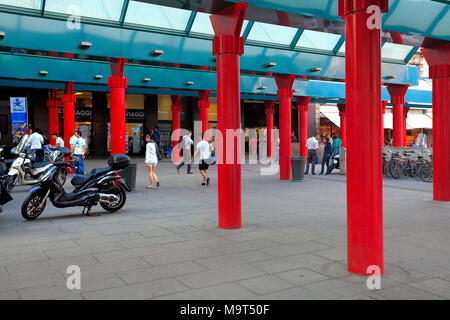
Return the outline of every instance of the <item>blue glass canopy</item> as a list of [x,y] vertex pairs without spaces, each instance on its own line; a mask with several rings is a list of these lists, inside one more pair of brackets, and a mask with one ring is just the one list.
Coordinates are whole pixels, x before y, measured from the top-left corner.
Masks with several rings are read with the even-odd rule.
[[[117,25],[130,29],[159,31],[163,33],[170,33],[192,37],[213,38],[213,31],[208,13],[158,5],[134,0],[40,0],[0,0],[0,11],[5,11],[17,13],[25,12],[29,15],[31,11],[40,16],[65,19],[69,16],[79,15],[82,22]],[[245,37],[248,44],[265,47],[280,48],[295,51],[315,52],[330,55],[345,55],[344,37],[336,34],[252,21],[245,20],[241,35]],[[382,52],[382,59],[386,61],[405,64],[417,48],[398,44],[385,43]],[[314,6],[319,6],[315,10],[329,10],[334,14],[334,6],[327,6],[331,1],[316,0]],[[438,6],[435,11],[427,13],[429,19],[437,12]],[[433,26],[436,31],[442,27],[441,22]],[[450,15],[448,11],[440,14]],[[387,16],[385,20],[389,22],[390,17]],[[403,6],[403,1],[398,4]]]

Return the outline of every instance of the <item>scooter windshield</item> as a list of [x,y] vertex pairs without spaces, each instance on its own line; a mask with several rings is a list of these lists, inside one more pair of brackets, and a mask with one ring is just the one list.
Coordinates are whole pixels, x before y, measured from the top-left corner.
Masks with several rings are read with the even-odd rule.
[[11,150],[11,153],[20,154],[24,150],[27,143],[29,139],[29,135],[27,134],[25,134],[21,139],[19,143],[16,147]]

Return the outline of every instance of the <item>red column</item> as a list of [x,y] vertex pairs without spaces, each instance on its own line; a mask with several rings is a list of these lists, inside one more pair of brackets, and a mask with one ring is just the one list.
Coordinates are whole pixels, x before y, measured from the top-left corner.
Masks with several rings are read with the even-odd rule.
[[200,119],[201,123],[202,133],[206,134],[209,128],[209,113],[210,101],[209,103],[210,90],[201,90],[199,91],[198,92],[198,106],[200,110]]
[[55,139],[53,139],[51,135],[55,132],[59,134],[59,104],[57,98],[57,91],[56,89],[52,89],[50,93],[50,98],[47,102],[47,106],[49,110],[49,134],[50,144],[53,145],[55,144]]
[[404,127],[404,122],[403,105],[405,102],[405,95],[408,89],[409,85],[395,84],[388,84],[387,87],[391,97],[391,102],[393,106],[393,147],[404,147],[405,138]]
[[182,108],[181,103],[182,96],[181,95],[177,95],[175,96],[171,96],[172,104],[171,108],[172,114],[172,132],[176,134],[172,134],[172,145],[174,149],[178,143],[180,136],[179,130],[181,126],[181,112]]
[[280,100],[279,108],[280,152],[280,180],[292,180],[291,159],[291,100],[293,97],[293,93],[292,86],[295,79],[295,75],[276,75],[275,78],[278,88],[278,97]]
[[382,146],[384,146],[385,139],[384,130],[384,117],[386,109],[387,103],[389,102],[385,101],[382,101],[382,106],[381,123],[381,136]]
[[450,48],[450,44],[445,44],[421,49],[430,67],[429,77],[433,80],[433,168],[433,184],[434,200],[441,201],[450,201],[450,149],[448,145],[448,140],[450,136]]
[[65,82],[65,93],[61,97],[61,102],[63,103],[64,115],[64,141],[65,147],[70,148],[70,138],[74,135],[75,127],[75,110],[74,106],[76,102],[76,97],[73,93],[74,82]]
[[406,147],[407,145],[407,121],[408,113],[410,109],[409,107],[404,107],[403,110],[403,146]]
[[[248,4],[241,1],[214,12],[210,17],[215,34],[213,41],[213,55],[217,55],[217,76],[218,130],[223,134],[218,136],[218,148],[222,155],[223,162],[218,164],[218,222],[219,228],[235,229],[241,227],[241,176],[240,153],[240,133],[235,135],[233,140],[228,139],[226,129],[241,130],[240,107],[240,57],[244,52],[244,38],[240,35]],[[230,157],[229,153],[233,154],[233,164],[227,161]]]
[[275,109],[275,105],[276,101],[274,100],[264,100],[266,118],[267,136],[267,157],[271,159],[273,159],[273,117]]
[[110,89],[110,110],[111,114],[110,121],[111,143],[111,154],[125,154],[126,144],[125,137],[126,139],[125,128],[125,90],[127,87],[127,78],[123,77],[125,62],[125,58],[112,58],[110,64],[112,77],[108,77],[108,86]]
[[340,118],[340,130],[341,134],[340,134],[342,142],[342,147],[346,148],[347,146],[347,124],[346,105],[344,104],[339,104],[336,106],[338,106]]
[[309,110],[309,106],[310,98],[309,96],[299,96],[295,99],[297,99],[297,104],[299,115],[299,135],[300,153],[300,157],[307,157],[307,153],[308,153],[307,149],[306,144],[308,137],[308,127],[307,114]]
[[[339,0],[339,15],[345,19],[346,55],[346,104],[348,121],[347,136],[347,204],[348,268],[349,272],[364,276],[368,275],[368,267],[374,265],[380,268],[380,273],[384,272],[383,252],[382,193],[382,174],[380,124],[381,108],[381,37],[379,29],[368,29],[367,22],[373,14],[366,12],[369,5],[368,1],[354,0]],[[387,1],[379,0],[369,4],[378,4],[383,12],[387,12]],[[371,144],[361,143],[361,137],[371,138]]]

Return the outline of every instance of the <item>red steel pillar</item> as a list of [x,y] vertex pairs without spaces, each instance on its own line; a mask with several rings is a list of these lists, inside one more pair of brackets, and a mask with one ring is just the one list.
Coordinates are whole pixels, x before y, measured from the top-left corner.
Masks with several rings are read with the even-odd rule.
[[275,79],[278,89],[278,98],[280,99],[279,110],[279,126],[280,134],[279,132],[280,140],[280,180],[292,180],[291,159],[291,100],[293,97],[293,93],[292,86],[295,79],[295,75],[276,75]]
[[393,147],[404,147],[405,137],[404,128],[404,120],[403,105],[405,102],[405,95],[408,89],[409,85],[407,84],[388,84],[387,87],[391,97],[391,102],[393,106]]
[[308,127],[307,114],[309,110],[309,103],[311,97],[307,96],[299,96],[295,99],[297,99],[297,104],[299,115],[299,135],[300,153],[300,157],[307,157],[307,153],[308,153],[306,145],[308,132]]
[[340,134],[342,142],[342,147],[346,148],[347,146],[347,124],[346,105],[344,104],[339,104],[336,106],[338,106],[340,118],[340,130],[341,134]]
[[275,110],[275,105],[276,101],[274,100],[264,100],[266,118],[267,136],[267,157],[271,159],[273,159],[273,117]]
[[198,106],[200,110],[201,132],[206,135],[209,128],[209,113],[210,101],[209,103],[210,90],[199,90],[198,93]]
[[52,89],[50,93],[50,98],[46,103],[49,110],[49,135],[50,143],[51,145],[55,145],[55,139],[53,139],[51,135],[56,132],[59,136],[59,104],[57,98],[57,91],[56,89]]
[[61,97],[61,101],[63,105],[64,113],[64,143],[65,147],[70,148],[70,138],[74,135],[75,127],[75,109],[76,97],[73,93],[74,82],[65,82],[65,93]]
[[[345,19],[346,55],[346,104],[348,121],[347,136],[347,238],[348,270],[352,273],[366,276],[373,273],[368,270],[368,266],[376,266],[382,275],[384,271],[383,250],[383,222],[381,141],[380,133],[381,127],[381,36],[380,29],[375,28],[369,29],[367,23],[374,13],[366,13],[369,5],[379,5],[382,12],[387,12],[388,4],[385,0],[372,1],[354,0],[339,0],[339,15]],[[372,139],[370,144],[361,143],[361,137]]]
[[407,145],[407,121],[408,113],[410,109],[409,107],[404,107],[403,110],[403,146],[406,147]]
[[[240,57],[244,52],[244,38],[240,35],[248,4],[241,2],[229,5],[222,8],[214,9],[210,18],[215,34],[213,41],[213,55],[217,56],[217,87],[218,119],[217,126],[220,133],[218,140],[219,157],[218,170],[218,224],[219,228],[233,229],[240,228],[242,224],[241,211],[241,171],[240,150],[241,146],[240,137],[241,122],[240,97]],[[227,137],[227,129],[233,130],[236,134]],[[232,163],[228,158],[233,158]]]
[[386,109],[387,103],[389,102],[385,101],[382,101],[382,106],[381,123],[381,136],[382,146],[384,146],[385,139],[384,128],[384,117]]
[[[177,95],[175,96],[171,96],[172,104],[171,108],[172,114],[172,146],[173,150],[175,150],[180,138],[180,133],[179,129],[181,128],[181,112],[182,108],[181,103],[182,96],[181,95]],[[176,163],[180,161],[180,159],[179,152],[174,152],[172,156],[174,162]]]
[[448,139],[450,135],[450,47],[449,43],[439,45],[422,49],[423,54],[430,67],[429,77],[433,80],[433,151],[433,184],[434,200],[441,201],[450,201],[450,149],[448,146]]
[[112,76],[108,78],[108,86],[110,89],[110,111],[111,115],[110,120],[111,144],[111,154],[125,154],[126,144],[125,137],[126,139],[125,128],[125,90],[127,87],[127,78],[123,77],[125,62],[125,58],[113,58],[110,63],[110,67]]

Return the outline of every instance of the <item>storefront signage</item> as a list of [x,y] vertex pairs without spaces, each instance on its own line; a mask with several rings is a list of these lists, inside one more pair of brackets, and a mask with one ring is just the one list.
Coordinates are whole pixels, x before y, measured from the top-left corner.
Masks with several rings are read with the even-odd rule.
[[12,133],[14,137],[17,131],[20,135],[21,134],[25,133],[27,128],[27,99],[24,97],[11,97],[10,100],[11,115]]
[[[93,117],[93,110],[92,108],[84,107],[76,107],[75,110],[75,121],[92,121]],[[63,117],[64,112],[62,107],[61,109],[60,107],[59,112],[60,117]]]
[[144,121],[145,119],[145,112],[144,110],[134,109],[129,109],[125,111],[125,116],[126,120],[131,120]]

